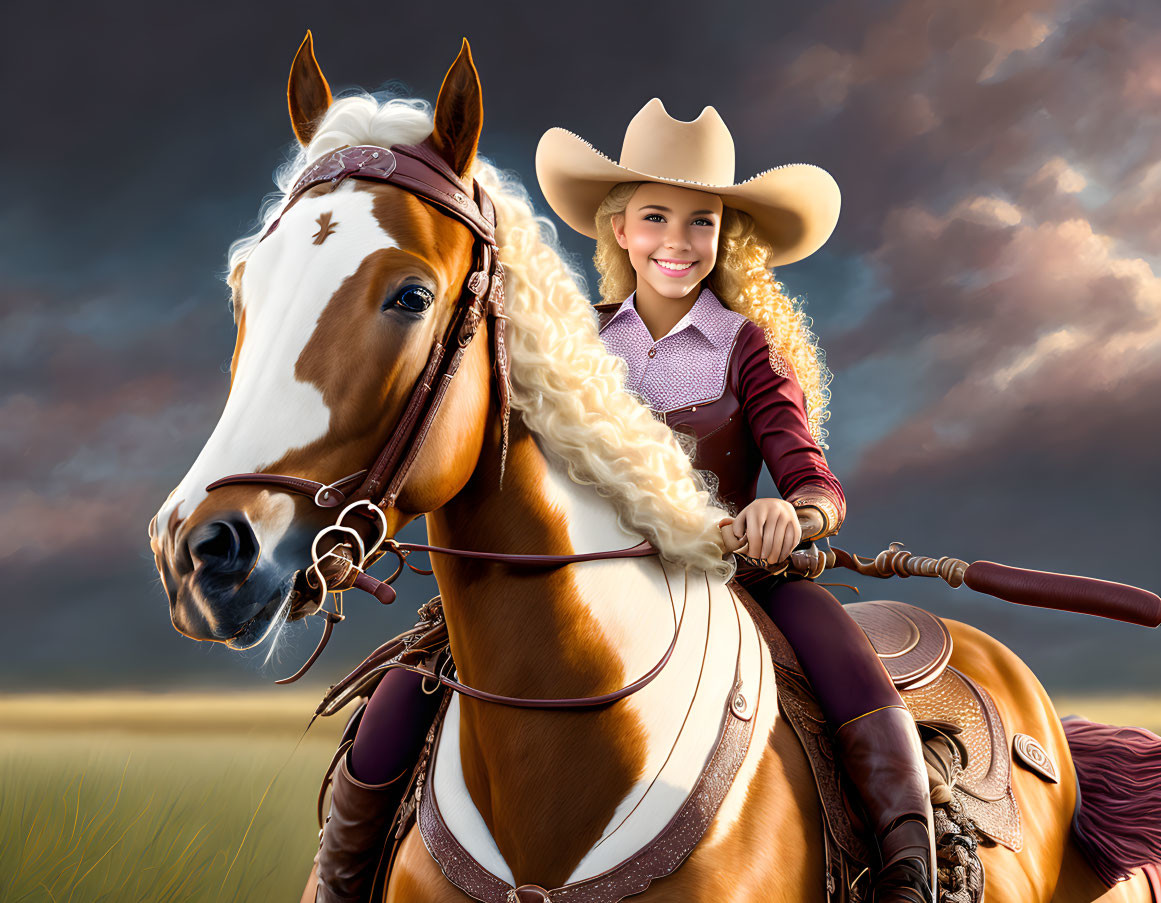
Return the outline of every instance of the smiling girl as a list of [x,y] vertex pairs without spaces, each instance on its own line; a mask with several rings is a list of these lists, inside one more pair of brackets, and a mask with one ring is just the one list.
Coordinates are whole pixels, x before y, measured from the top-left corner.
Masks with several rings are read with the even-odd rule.
[[[597,240],[595,262],[601,275],[601,337],[608,349],[626,362],[626,384],[675,430],[695,439],[694,466],[706,473],[723,506],[738,513],[721,521],[724,548],[769,562],[782,562],[802,540],[822,539],[840,529],[846,499],[820,448],[827,400],[826,373],[804,316],[773,278],[770,268],[800,260],[821,247],[838,221],[839,189],[828,173],[806,164],[782,165],[735,186],[733,138],[712,106],[691,123],[673,120],[655,97],[629,123],[619,163],[612,161],[575,134],[555,127],[542,136],[536,159],[538,179],[549,205],[570,227]],[[828,591],[810,580],[773,577],[767,569],[742,562],[736,576],[788,639],[813,685],[877,839],[883,862],[873,886],[873,900],[906,903],[932,900],[933,856],[928,781],[915,724],[865,635]],[[756,498],[762,464],[767,467],[782,498]]]

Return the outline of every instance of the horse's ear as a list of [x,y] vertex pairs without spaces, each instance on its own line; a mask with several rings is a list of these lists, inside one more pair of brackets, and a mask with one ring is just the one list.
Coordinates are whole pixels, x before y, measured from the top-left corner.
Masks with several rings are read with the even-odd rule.
[[435,149],[461,177],[465,175],[475,157],[482,128],[483,113],[480,82],[472,58],[468,40],[464,38],[460,52],[445,77],[438,95],[434,115],[434,128],[431,141]]
[[291,122],[294,133],[303,146],[308,145],[332,101],[330,88],[314,56],[312,35],[309,29],[294,58],[288,81],[287,95]]

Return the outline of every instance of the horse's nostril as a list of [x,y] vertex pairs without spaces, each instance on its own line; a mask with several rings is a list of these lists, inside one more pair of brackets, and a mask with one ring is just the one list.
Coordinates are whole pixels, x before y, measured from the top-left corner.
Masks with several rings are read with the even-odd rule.
[[238,515],[204,524],[195,529],[189,538],[189,550],[195,566],[199,566],[208,571],[224,574],[248,571],[252,567],[258,552],[256,537],[244,516]]
[[195,557],[204,562],[215,560],[223,563],[234,560],[237,556],[240,545],[240,539],[234,526],[228,522],[218,521],[205,526],[194,539],[191,550]]

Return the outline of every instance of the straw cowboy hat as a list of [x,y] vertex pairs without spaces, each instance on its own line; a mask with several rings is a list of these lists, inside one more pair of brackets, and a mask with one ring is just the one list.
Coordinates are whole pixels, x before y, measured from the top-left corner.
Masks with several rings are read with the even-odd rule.
[[626,131],[619,162],[614,162],[577,135],[561,128],[550,128],[540,139],[536,155],[536,172],[544,196],[557,215],[572,228],[589,237],[596,238],[595,213],[614,184],[631,181],[650,181],[710,192],[721,197],[724,204],[750,214],[758,232],[776,250],[770,265],[788,264],[807,257],[823,245],[835,228],[840,208],[840,191],[831,174],[812,164],[789,164],[776,167],[734,185],[735,155],[733,138],[717,111],[708,105],[692,123],[671,118],[659,98],[653,98],[635,115]]

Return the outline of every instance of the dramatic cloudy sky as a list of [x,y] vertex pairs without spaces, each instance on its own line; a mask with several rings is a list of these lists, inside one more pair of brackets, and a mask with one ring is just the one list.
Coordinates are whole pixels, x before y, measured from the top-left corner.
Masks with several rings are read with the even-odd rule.
[[[739,179],[782,162],[813,162],[832,172],[843,190],[842,218],[825,250],[778,273],[792,291],[805,297],[835,374],[830,461],[846,484],[852,508],[839,545],[870,554],[897,538],[916,551],[1096,576],[1161,589],[1158,456],[1161,444],[1161,6],[1149,0],[841,0],[807,3],[552,4],[468,4],[223,4],[54,4],[51,20],[26,3],[7,10],[0,247],[0,565],[3,580],[0,688],[265,684],[292,669],[319,629],[303,627],[276,666],[187,640],[173,631],[144,537],[148,520],[208,437],[224,400],[233,329],[221,276],[228,242],[249,229],[290,139],[284,95],[287,68],[307,27],[333,88],[396,86],[432,100],[464,34],[470,39],[485,90],[484,154],[522,175],[543,210],[531,167],[537,137],[561,124],[616,157],[627,120],[655,94],[681,119],[715,104],[736,137]],[[1079,616],[1025,609],[917,580],[885,584],[860,580],[865,596],[911,599],[990,631],[1023,655],[1052,690],[1161,687],[1161,633]],[[331,681],[408,617],[354,602],[356,620],[316,667],[318,681]],[[579,260],[592,254],[587,239],[565,236]]]

